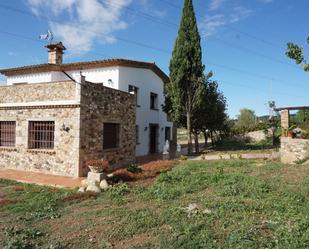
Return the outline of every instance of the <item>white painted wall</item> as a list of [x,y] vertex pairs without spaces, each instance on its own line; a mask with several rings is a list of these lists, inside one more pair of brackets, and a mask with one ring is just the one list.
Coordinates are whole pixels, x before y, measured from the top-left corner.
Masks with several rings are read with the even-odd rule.
[[[141,156],[149,154],[149,125],[150,123],[159,125],[159,137],[158,146],[159,152],[163,152],[163,147],[165,143],[165,127],[171,127],[172,132],[172,123],[167,121],[166,115],[162,110],[162,106],[164,103],[164,97],[163,93],[164,83],[154,72],[148,69],[133,68],[127,67],[109,67],[105,68],[89,69],[81,71],[86,78],[87,81],[98,83],[103,83],[105,86],[128,92],[129,84],[139,88],[138,96],[138,101],[139,107],[137,107],[136,115],[137,115],[136,123],[139,127],[139,143],[136,147],[136,156]],[[10,77],[7,78],[7,84],[11,85],[15,83],[35,83],[52,82],[70,80],[63,72],[49,72],[47,73],[32,74]],[[150,110],[150,93],[152,92],[158,94],[158,110]],[[76,70],[77,71],[66,71],[73,79],[79,79],[80,71]],[[112,84],[108,83],[111,79]]]
[[11,76],[7,77],[7,85],[11,85],[17,83],[34,83],[51,82],[52,80],[52,72],[49,72],[45,73],[27,74],[23,75]]
[[[163,93],[164,87],[164,82],[152,71],[148,69],[144,69],[124,67],[120,67],[119,72],[120,73],[119,80],[119,90],[128,91],[128,86],[133,85],[139,88],[138,97],[138,103],[141,107],[137,107],[137,111],[136,113],[137,117],[136,124],[139,125],[139,132],[140,144],[137,145],[136,150],[136,155],[139,156],[147,155],[149,152],[149,123],[159,124],[159,141],[158,148],[161,153],[163,151],[163,147],[165,143],[165,127],[167,126],[172,128],[172,123],[167,121],[166,114],[162,110],[162,106],[164,103],[164,97]],[[152,92],[158,94],[158,110],[150,110],[150,93]],[[145,127],[148,129],[145,132]]]

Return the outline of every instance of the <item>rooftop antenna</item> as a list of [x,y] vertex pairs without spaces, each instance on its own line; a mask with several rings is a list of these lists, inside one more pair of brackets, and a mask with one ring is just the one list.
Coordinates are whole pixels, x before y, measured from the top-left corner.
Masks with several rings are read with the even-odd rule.
[[46,34],[43,34],[39,36],[40,41],[41,40],[45,40],[49,42],[50,44],[52,43],[54,36],[53,38],[53,33],[48,29]]

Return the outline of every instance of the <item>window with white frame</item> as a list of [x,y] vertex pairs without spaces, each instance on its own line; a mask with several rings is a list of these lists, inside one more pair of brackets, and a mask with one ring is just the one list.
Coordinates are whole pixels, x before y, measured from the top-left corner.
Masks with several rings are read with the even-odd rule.
[[150,95],[150,109],[154,110],[158,110],[158,94],[154,93],[151,92]]
[[136,136],[136,144],[139,144],[140,143],[139,138],[140,140],[139,135],[139,126],[137,125],[135,126],[135,130],[136,134],[135,132]]
[[129,93],[134,94],[136,99],[136,106],[139,107],[139,88],[133,85],[129,85],[128,88]]

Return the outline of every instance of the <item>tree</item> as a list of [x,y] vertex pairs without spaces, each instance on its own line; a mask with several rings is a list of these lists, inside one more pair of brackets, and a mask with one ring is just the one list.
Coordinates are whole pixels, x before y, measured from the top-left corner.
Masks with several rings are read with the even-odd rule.
[[195,139],[195,146],[197,153],[199,150],[198,135],[203,132],[205,139],[205,146],[207,146],[207,142],[209,135],[212,139],[212,143],[214,142],[213,135],[217,133],[220,135],[227,129],[226,101],[223,93],[218,90],[218,83],[208,79],[212,76],[212,72],[205,77],[203,96],[201,104],[195,111],[194,117],[195,117],[192,124],[192,128]]
[[201,38],[200,37],[196,21],[192,0],[185,0],[182,17],[170,64],[170,84],[168,84],[166,91],[166,104],[164,109],[169,115],[178,125],[182,125],[186,127],[188,132],[188,154],[192,154],[192,123],[194,110],[200,105],[203,89],[203,75],[204,67],[202,63],[202,51],[200,43]]
[[[290,42],[286,45],[288,46],[286,54],[289,58],[293,59],[296,63],[297,64],[302,64],[303,67],[306,72],[309,72],[309,66],[308,62],[305,58],[304,56],[304,52],[303,47],[300,46],[291,42]],[[307,43],[309,44],[309,36],[307,39]]]
[[240,132],[245,133],[250,131],[254,129],[256,125],[257,121],[257,118],[254,111],[246,108],[244,108],[240,110],[240,114],[237,116],[237,120],[235,124],[236,127]]
[[305,130],[309,130],[309,110],[299,110],[296,115],[296,121],[299,126],[303,129]]

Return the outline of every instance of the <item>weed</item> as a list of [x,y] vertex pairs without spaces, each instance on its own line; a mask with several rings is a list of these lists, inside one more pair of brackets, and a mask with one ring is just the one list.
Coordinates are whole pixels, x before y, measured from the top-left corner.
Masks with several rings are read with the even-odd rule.
[[128,171],[135,174],[143,172],[142,171],[142,170],[136,163],[132,163],[132,165],[131,163],[127,169],[127,171]]
[[107,192],[110,197],[111,198],[115,200],[122,201],[123,196],[128,193],[129,193],[129,188],[127,184],[118,184],[108,188]]
[[33,228],[23,229],[19,229],[15,227],[10,227],[5,230],[6,240],[4,244],[4,249],[26,249],[37,248],[34,242],[37,238],[44,236],[44,233],[39,230]]
[[181,155],[179,159],[182,161],[187,161],[188,159],[188,157],[183,155]]
[[84,201],[90,199],[96,199],[98,195],[97,193],[91,192],[86,192],[82,193],[78,192],[76,192],[64,197],[62,200],[66,202],[79,202]]

